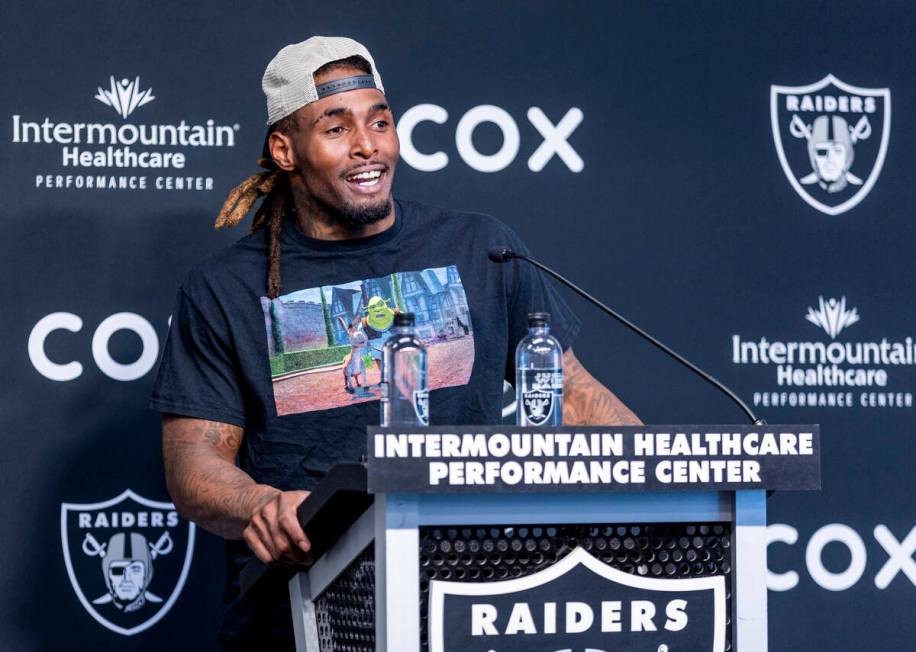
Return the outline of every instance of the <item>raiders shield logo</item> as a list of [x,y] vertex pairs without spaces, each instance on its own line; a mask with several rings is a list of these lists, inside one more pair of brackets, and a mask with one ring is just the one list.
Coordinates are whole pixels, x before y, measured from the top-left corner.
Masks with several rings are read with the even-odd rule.
[[429,413],[428,409],[429,399],[429,395],[428,390],[415,390],[413,393],[413,406],[418,419],[423,425],[429,425]]
[[173,504],[148,500],[128,489],[113,499],[91,504],[62,503],[61,508],[61,539],[65,564],[75,593],[84,607],[95,620],[112,631],[128,636],[146,630],[165,616],[180,595],[189,571],[195,539],[195,525],[179,518]]
[[522,393],[523,401],[522,409],[525,425],[539,426],[543,424],[550,418],[553,408],[553,396],[553,391],[532,390]]
[[430,652],[455,652],[467,650],[498,650],[502,652],[549,652],[563,650],[590,650],[594,652],[617,650],[686,650],[706,652],[724,652],[726,639],[726,586],[724,576],[672,579],[648,578],[630,574],[611,568],[581,548],[576,548],[564,558],[543,570],[526,577],[496,582],[455,582],[432,580],[429,587],[428,640]]
[[845,83],[828,74],[824,79],[807,86],[771,86],[771,125],[776,148],[783,170],[793,188],[809,205],[829,215],[838,215],[856,206],[872,189],[882,169],[888,145],[891,116],[891,98],[889,88],[860,88]]

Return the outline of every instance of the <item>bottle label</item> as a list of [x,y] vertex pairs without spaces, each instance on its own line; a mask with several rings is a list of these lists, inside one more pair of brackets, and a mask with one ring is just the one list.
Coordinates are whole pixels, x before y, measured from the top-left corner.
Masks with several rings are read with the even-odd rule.
[[539,426],[549,421],[558,400],[562,400],[563,388],[563,375],[562,371],[535,369],[533,370],[522,370],[521,404],[516,407],[522,412],[522,423],[528,425]]
[[413,393],[413,404],[414,410],[419,421],[422,425],[427,426],[429,425],[429,395],[428,390],[415,390]]

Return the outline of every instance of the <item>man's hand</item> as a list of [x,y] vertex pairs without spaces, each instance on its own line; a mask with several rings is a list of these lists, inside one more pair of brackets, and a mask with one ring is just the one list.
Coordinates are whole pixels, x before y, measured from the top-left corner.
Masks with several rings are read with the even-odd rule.
[[300,525],[297,515],[297,508],[310,495],[308,491],[278,491],[253,513],[242,534],[244,540],[259,559],[266,564],[278,563],[297,564],[307,564],[312,562],[310,555],[311,545]]

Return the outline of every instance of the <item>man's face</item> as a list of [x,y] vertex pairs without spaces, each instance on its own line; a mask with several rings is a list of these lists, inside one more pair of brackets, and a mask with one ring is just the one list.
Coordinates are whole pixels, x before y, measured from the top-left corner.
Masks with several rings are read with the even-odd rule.
[[108,573],[111,585],[117,597],[123,601],[131,601],[137,598],[144,585],[145,577],[145,564],[141,561],[135,560],[133,561],[116,561],[111,563]]
[[[332,95],[303,107],[296,112],[299,130],[289,133],[294,169],[289,172],[298,179],[311,201],[331,216],[342,220],[350,226],[368,224],[379,221],[388,215],[391,209],[391,187],[400,149],[392,114],[383,93],[376,89],[358,89]],[[344,77],[365,74],[356,68],[341,68],[315,77],[316,85]]]
[[827,141],[815,144],[815,160],[818,170],[819,176],[826,181],[831,182],[836,181],[845,172],[846,160],[846,148],[844,144],[831,141]]

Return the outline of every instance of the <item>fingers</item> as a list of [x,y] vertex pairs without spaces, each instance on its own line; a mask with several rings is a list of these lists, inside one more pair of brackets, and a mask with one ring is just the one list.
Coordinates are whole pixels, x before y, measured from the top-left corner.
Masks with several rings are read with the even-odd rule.
[[250,525],[243,530],[243,538],[249,547],[260,561],[265,564],[269,564],[273,562],[273,556]]
[[299,522],[297,511],[299,506],[310,492],[296,491],[282,493],[279,501],[278,522],[279,528],[286,539],[296,546],[298,552],[309,553],[311,549],[311,545]]
[[275,498],[264,505],[252,515],[248,525],[243,532],[243,538],[258,558],[265,564],[278,563],[311,563],[310,551],[311,545],[299,523],[296,511],[309,492],[300,491],[280,492]]
[[270,563],[277,559],[279,555],[269,525],[272,515],[276,511],[275,500],[271,500],[252,515],[248,525],[243,532],[243,537],[249,546],[262,562]]

